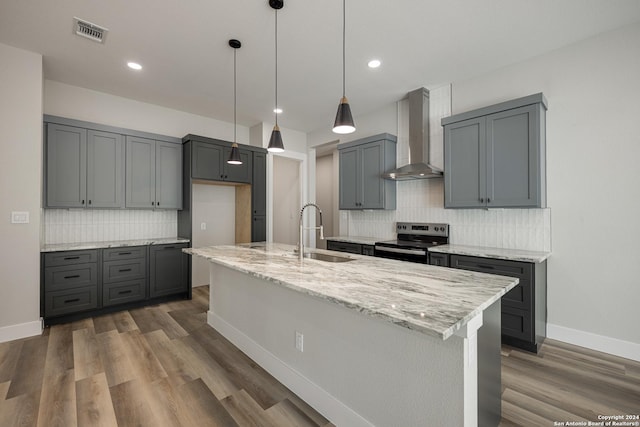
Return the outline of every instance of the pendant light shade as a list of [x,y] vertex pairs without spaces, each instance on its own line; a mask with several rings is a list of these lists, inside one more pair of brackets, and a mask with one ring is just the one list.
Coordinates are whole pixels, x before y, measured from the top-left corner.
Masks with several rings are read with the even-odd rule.
[[345,57],[346,15],[346,11],[345,0],[343,0],[343,53],[342,57],[343,67],[343,78],[342,80],[343,94],[339,104],[333,128],[333,132],[339,134],[347,134],[352,133],[356,130],[348,101],[345,95],[345,67]]
[[[277,14],[278,10],[284,6],[284,0],[269,0],[269,4],[275,11],[275,105],[274,112],[279,108],[277,99],[278,91],[278,40],[277,33],[278,35]],[[270,152],[284,152],[284,146],[281,133],[278,124],[278,114],[276,111],[275,116],[275,123],[268,145],[267,150]]]
[[241,165],[242,161],[240,157],[237,141],[237,135],[236,126],[237,128],[236,115],[237,106],[236,97],[236,55],[237,49],[241,48],[241,41],[234,39],[229,40],[229,44],[234,50],[234,139],[229,159],[227,161],[228,164],[237,165]]

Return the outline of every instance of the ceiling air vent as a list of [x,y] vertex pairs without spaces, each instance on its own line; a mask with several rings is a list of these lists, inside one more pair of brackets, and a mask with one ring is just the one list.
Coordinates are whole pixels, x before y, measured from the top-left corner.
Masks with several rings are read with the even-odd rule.
[[108,29],[99,26],[89,22],[76,17],[74,17],[74,32],[78,35],[99,43],[103,43],[107,33]]

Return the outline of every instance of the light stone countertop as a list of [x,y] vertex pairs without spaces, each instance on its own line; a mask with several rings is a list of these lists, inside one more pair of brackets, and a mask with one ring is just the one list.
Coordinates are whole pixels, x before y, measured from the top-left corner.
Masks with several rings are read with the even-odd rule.
[[373,245],[377,242],[387,240],[391,239],[377,238],[372,237],[354,236],[335,236],[333,237],[325,237],[325,240],[329,240],[367,245]]
[[155,245],[181,243],[190,243],[189,239],[178,237],[172,238],[154,238],[130,240],[96,242],[74,243],[51,244],[45,245],[41,248],[40,252],[51,252],[77,250],[83,250],[134,246]]
[[457,245],[448,244],[431,247],[427,250],[430,252],[463,255],[499,259],[535,263],[541,263],[551,256],[551,252],[541,252],[511,249]]
[[406,328],[444,339],[448,338],[517,284],[519,279],[374,257],[319,250],[314,251],[352,258],[351,262],[335,263],[309,259],[300,262],[297,255],[293,253],[294,245],[260,243],[183,249],[183,252],[202,257],[215,263],[320,299],[326,300],[367,315],[381,319]]

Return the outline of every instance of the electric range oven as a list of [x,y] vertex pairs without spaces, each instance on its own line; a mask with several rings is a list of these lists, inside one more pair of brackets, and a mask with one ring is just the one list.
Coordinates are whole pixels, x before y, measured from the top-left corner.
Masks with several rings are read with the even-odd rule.
[[396,222],[397,240],[375,242],[374,255],[378,257],[428,264],[429,260],[428,248],[438,245],[448,244],[449,238],[449,225],[438,223],[418,223]]

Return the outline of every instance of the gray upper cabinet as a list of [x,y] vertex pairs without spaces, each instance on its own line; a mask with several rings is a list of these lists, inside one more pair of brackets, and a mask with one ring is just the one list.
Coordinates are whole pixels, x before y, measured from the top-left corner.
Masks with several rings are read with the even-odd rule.
[[92,130],[52,123],[48,123],[47,128],[45,168],[46,166],[46,189],[45,208],[72,208],[82,207],[105,208],[120,208],[124,206],[124,182],[123,178],[124,146],[122,135],[106,132]]
[[220,144],[200,141],[193,141],[192,178],[197,179],[246,183],[251,183],[252,169],[252,152],[241,148],[239,150],[242,165],[231,165],[227,163],[232,148],[226,143],[221,142]]
[[339,209],[343,210],[354,209],[396,209],[396,182],[382,179],[382,174],[386,171],[396,167],[396,138],[388,134],[382,134],[339,145]]
[[177,144],[137,137],[127,136],[126,141],[126,208],[162,209],[182,209],[182,147]]
[[444,127],[445,187],[445,208],[479,208],[546,207],[545,154],[545,121],[546,101],[542,93],[526,97],[446,118],[441,121]]

